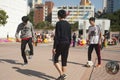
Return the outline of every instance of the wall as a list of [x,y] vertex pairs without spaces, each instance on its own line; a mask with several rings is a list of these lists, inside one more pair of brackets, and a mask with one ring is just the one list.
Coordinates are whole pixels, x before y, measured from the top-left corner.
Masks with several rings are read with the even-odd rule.
[[15,37],[15,35],[16,29],[18,25],[21,21],[21,17],[25,15],[27,15],[27,10],[28,12],[27,7],[27,0],[0,0],[0,9],[4,10],[8,13],[6,14],[10,17],[6,20],[8,21],[6,25],[4,26],[0,26],[0,38],[6,38],[7,36],[8,33],[10,37]]

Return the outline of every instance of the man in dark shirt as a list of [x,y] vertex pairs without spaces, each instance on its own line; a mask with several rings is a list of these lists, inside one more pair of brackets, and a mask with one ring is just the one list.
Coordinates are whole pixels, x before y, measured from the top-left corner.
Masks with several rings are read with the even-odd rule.
[[[66,15],[66,11],[62,10],[59,10],[58,12],[58,16],[59,20],[56,24],[55,35],[54,39],[54,43],[53,50],[52,50],[54,58],[53,56],[53,58],[54,64],[60,75],[61,76],[56,79],[58,80],[64,80],[66,75],[65,75],[67,63],[68,54],[71,41],[71,29],[70,25],[65,19]],[[58,62],[59,62],[58,59],[61,54],[62,68],[60,65]]]

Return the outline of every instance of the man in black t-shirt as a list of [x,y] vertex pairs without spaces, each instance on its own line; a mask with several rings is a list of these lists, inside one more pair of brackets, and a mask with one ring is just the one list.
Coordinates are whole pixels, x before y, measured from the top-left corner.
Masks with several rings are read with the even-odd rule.
[[[69,50],[70,45],[71,41],[71,29],[70,25],[65,19],[66,15],[66,11],[62,10],[59,10],[58,12],[58,16],[59,20],[56,24],[55,35],[54,39],[54,43],[53,50],[52,50],[54,58],[53,56],[53,58],[54,64],[60,75],[57,79],[58,80],[64,80],[66,75],[65,75],[67,63],[67,61]],[[60,66],[58,59],[61,54],[62,67],[61,64]]]

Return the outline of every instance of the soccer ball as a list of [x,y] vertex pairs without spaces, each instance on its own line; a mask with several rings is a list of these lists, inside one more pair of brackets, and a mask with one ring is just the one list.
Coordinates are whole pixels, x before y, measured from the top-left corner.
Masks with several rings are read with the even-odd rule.
[[30,56],[30,50],[25,50],[25,52],[26,56]]
[[107,73],[112,74],[113,74],[113,75],[118,73],[119,71],[119,64],[118,63],[114,61],[111,61],[107,63],[105,67],[107,72]]
[[92,61],[88,61],[86,65],[86,67],[92,67],[93,66],[93,62]]

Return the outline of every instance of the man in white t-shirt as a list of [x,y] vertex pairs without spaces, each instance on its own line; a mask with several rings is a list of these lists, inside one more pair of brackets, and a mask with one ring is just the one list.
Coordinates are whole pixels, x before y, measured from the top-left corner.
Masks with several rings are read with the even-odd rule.
[[89,45],[88,52],[88,61],[86,66],[90,67],[90,66],[94,65],[93,64],[91,60],[91,55],[94,48],[95,48],[96,53],[97,55],[98,61],[98,65],[95,67],[100,67],[101,65],[101,57],[100,52],[101,38],[101,31],[99,26],[95,24],[95,18],[93,17],[92,16],[89,20],[89,21],[91,25],[88,30],[88,41]]

